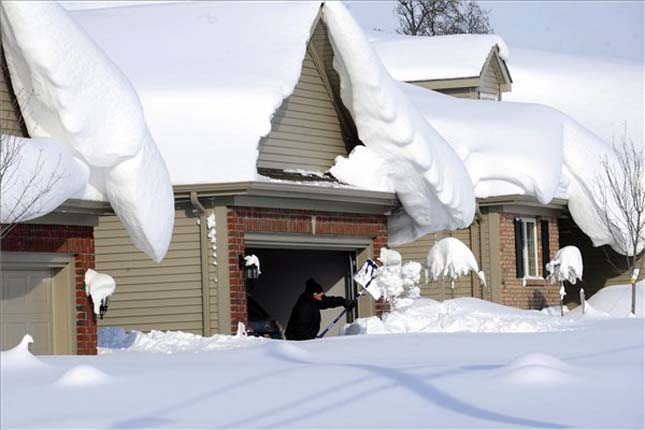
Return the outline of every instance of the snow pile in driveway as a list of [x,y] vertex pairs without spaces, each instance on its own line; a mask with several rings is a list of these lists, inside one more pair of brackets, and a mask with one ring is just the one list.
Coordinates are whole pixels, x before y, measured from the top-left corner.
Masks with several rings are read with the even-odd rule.
[[[323,11],[323,18],[327,24],[334,53],[334,67],[341,78],[341,98],[354,119],[360,139],[368,148],[387,160],[387,174],[403,206],[403,210],[393,213],[388,222],[389,243],[394,245],[409,242],[426,233],[446,229],[456,229],[468,226],[474,218],[475,202],[471,180],[461,161],[453,149],[421,115],[388,73],[362,31],[341,2],[326,2]],[[335,173],[339,179],[344,180],[347,176],[337,169]],[[343,163],[346,168],[352,169],[351,163]]]
[[89,181],[86,173],[83,179],[88,182],[85,191],[75,197],[100,201],[106,196],[136,246],[158,263],[164,257],[170,241],[174,219],[174,200],[168,172],[148,129],[137,93],[126,77],[102,51],[56,2],[34,2],[4,1],[1,6],[2,42],[14,89],[21,96],[18,100],[30,135],[36,137],[51,137],[59,143],[69,146],[78,162],[89,170]]
[[391,75],[396,79],[402,81],[416,81],[478,77],[492,49],[496,46],[500,51],[500,57],[505,60],[508,58],[508,48],[502,38],[496,35],[472,34],[444,35],[431,37],[421,36],[387,35],[383,37],[382,33],[372,32],[369,37],[375,50]]
[[376,317],[362,318],[344,327],[344,334],[373,334],[396,333],[429,332],[466,332],[511,333],[541,332],[571,330],[574,319],[550,316],[537,311],[517,309],[473,298],[460,298],[448,300],[441,302],[426,298],[401,301],[402,306],[395,303],[391,312],[384,314],[382,319]]
[[205,337],[191,333],[178,331],[168,331],[164,332],[154,330],[148,333],[136,331],[125,332],[122,328],[116,327],[100,328],[98,335],[98,350],[100,354],[109,354],[117,352],[144,352],[166,354],[170,354],[182,352],[203,352],[235,349],[256,346],[269,341],[267,339],[240,335],[233,336],[217,334],[209,337]]

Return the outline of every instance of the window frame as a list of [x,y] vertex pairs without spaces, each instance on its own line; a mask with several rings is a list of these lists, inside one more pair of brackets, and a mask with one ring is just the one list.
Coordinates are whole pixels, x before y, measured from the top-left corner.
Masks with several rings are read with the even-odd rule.
[[[523,267],[524,275],[523,279],[545,279],[540,275],[538,253],[538,240],[537,235],[538,223],[536,218],[519,217],[521,224],[522,245]],[[534,273],[530,273],[529,255],[530,249],[529,251],[528,230],[528,225],[529,223],[533,224],[533,238],[534,248],[532,253],[535,261],[535,269]]]

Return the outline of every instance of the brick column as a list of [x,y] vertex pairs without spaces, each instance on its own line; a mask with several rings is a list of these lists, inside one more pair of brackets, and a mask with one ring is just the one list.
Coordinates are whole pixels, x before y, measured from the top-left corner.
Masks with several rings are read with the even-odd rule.
[[[280,209],[231,207],[227,211],[230,285],[231,295],[231,319],[233,334],[237,329],[238,320],[247,324],[246,290],[244,283],[244,275],[238,266],[238,256],[244,253],[245,247],[244,232],[294,233],[320,235],[373,237],[375,257],[379,255],[380,248],[387,245],[387,234],[386,217],[382,215],[370,215],[316,211]],[[377,310],[383,311],[384,304],[377,304]]]

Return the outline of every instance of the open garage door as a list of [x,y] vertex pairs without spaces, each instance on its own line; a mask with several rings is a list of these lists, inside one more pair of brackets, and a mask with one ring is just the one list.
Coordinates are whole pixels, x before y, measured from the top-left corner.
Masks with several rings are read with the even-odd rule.
[[[258,257],[261,263],[261,275],[249,292],[251,298],[285,329],[293,306],[305,287],[305,281],[309,278],[314,278],[322,285],[326,295],[353,298],[355,294],[355,290],[352,278],[354,259],[354,252],[343,250],[316,250],[296,249],[248,248],[246,252],[254,254]],[[342,311],[342,307],[322,311],[321,331]],[[336,335],[344,324],[341,320],[329,335]],[[348,312],[346,322],[351,322],[356,315]]]

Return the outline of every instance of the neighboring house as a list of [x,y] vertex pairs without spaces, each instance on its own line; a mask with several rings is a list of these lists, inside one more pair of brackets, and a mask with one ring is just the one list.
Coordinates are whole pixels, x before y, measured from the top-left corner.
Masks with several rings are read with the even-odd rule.
[[[49,215],[16,225],[0,243],[0,270],[2,277],[0,291],[0,351],[17,345],[26,333],[31,333],[36,341],[30,350],[37,354],[96,354],[96,318],[92,310],[92,303],[85,293],[84,274],[87,269],[94,267],[95,244],[93,231],[98,222],[98,215],[108,212],[111,208],[101,203],[75,201],[68,202]],[[0,51],[1,68],[0,79],[0,133],[15,136],[27,136],[27,132],[21,121],[21,115],[1,49]]]
[[374,47],[387,69],[395,79],[410,83],[448,95],[461,98],[489,100],[502,100],[502,93],[511,91],[513,82],[505,60],[508,49],[500,37],[492,35],[479,35],[474,38],[470,35],[455,35],[428,37],[384,35],[373,31],[370,36]]
[[[436,298],[453,297],[478,297],[521,308],[538,309],[559,303],[558,287],[547,282],[545,265],[560,247],[575,245],[581,249],[586,270],[582,282],[575,286],[567,285],[566,302],[577,304],[579,287],[584,287],[588,296],[604,286],[628,282],[629,277],[626,272],[619,276],[607,261],[607,253],[619,268],[623,263],[619,255],[608,249],[593,247],[590,240],[571,219],[565,199],[554,199],[547,205],[540,204],[534,197],[519,195],[501,195],[478,199],[478,213],[473,224],[467,229],[429,234],[413,242],[396,248],[405,258],[424,264],[428,249],[441,238],[450,236],[459,238],[470,247],[486,275],[489,287],[482,289],[475,275],[457,282],[455,290],[451,291],[449,282],[427,285],[422,290],[425,295]],[[506,62],[508,49],[499,37],[490,35],[459,35],[428,37],[407,37],[372,33],[373,45],[390,73],[396,79],[456,97],[489,100],[502,100],[502,92],[511,91],[512,80]]]

